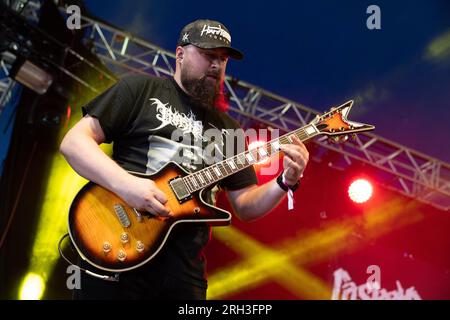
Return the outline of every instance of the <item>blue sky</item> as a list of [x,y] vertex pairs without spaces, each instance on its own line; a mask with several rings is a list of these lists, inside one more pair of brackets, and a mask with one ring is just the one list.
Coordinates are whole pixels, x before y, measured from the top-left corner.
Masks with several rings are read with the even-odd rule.
[[[223,1],[219,2],[193,1],[117,0],[113,1],[87,0],[85,5],[92,14],[164,48],[174,51],[179,32],[184,25],[198,18],[214,19],[223,22],[231,32],[233,45],[244,52],[245,60],[238,62],[230,61],[227,73],[265,89],[321,111],[350,99],[356,99],[353,119],[375,124],[377,128],[376,134],[450,163],[450,1],[324,1]],[[366,8],[372,4],[378,5],[381,10],[381,30],[369,30],[366,26],[367,17]]]

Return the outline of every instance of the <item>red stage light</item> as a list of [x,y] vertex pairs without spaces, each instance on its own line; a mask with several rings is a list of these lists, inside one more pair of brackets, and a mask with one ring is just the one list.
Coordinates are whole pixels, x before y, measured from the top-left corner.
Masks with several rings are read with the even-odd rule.
[[369,200],[371,197],[373,193],[373,188],[371,183],[365,179],[357,179],[351,183],[348,189],[348,194],[351,200],[357,203],[363,203]]

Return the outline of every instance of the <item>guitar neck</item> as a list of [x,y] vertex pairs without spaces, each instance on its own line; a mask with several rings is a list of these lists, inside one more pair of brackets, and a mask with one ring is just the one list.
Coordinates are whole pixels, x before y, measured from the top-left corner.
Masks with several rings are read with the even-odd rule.
[[270,141],[259,147],[236,155],[188,175],[183,178],[184,182],[190,191],[193,192],[200,190],[248,167],[279,153],[281,144],[291,144],[290,136],[294,134],[302,141],[305,141],[321,133],[312,123],[305,126]]

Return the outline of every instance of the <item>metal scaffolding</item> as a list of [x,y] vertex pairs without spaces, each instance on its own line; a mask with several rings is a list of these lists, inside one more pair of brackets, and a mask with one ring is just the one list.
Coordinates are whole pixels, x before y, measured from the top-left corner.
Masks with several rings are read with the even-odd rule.
[[[317,147],[328,152],[335,153],[346,166],[350,166],[354,163],[363,163],[368,164],[377,172],[376,177],[378,183],[412,198],[431,205],[441,210],[448,211],[450,207],[450,165],[444,162],[371,133],[360,133],[355,139],[349,140],[344,144],[329,144],[325,136],[314,141]],[[134,73],[140,73],[161,76],[170,76],[174,74],[175,54],[132,34],[91,18],[82,16],[81,28],[86,30],[86,43],[90,44],[97,55],[107,66],[111,71],[119,77]],[[230,114],[236,118],[244,127],[252,121],[256,121],[285,132],[291,131],[309,123],[320,112],[299,103],[280,96],[243,81],[227,76],[225,82],[230,95]],[[66,14],[65,9],[61,7],[61,14]]]
[[[5,106],[10,102],[13,90],[16,85],[16,81],[9,76],[12,65],[16,57],[7,51],[3,52],[0,52],[0,116]],[[24,0],[12,0],[7,2],[10,8],[27,19],[30,23],[37,23],[39,19],[39,12],[41,5],[40,1],[36,0],[32,0],[28,1]]]
[[4,108],[9,102],[11,100],[11,96],[13,91],[13,89],[16,83],[14,80],[9,77],[9,73],[11,68],[11,64],[8,63],[3,57],[4,56],[0,56],[0,115],[1,115]]

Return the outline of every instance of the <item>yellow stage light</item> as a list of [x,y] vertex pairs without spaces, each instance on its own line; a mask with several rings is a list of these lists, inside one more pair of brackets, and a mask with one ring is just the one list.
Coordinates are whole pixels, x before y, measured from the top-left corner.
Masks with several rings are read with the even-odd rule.
[[21,300],[40,300],[42,296],[45,289],[45,284],[41,276],[37,274],[33,273],[29,273],[24,279],[20,289],[19,298]]

